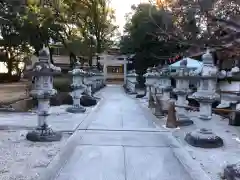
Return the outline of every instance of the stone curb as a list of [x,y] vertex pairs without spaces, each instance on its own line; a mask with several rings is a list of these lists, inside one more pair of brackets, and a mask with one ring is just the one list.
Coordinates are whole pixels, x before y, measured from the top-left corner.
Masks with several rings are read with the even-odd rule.
[[176,142],[173,142],[179,146],[179,148],[172,148],[173,153],[174,155],[177,159],[182,165],[186,171],[190,176],[192,179],[193,180],[211,180],[211,179],[207,173],[203,170],[198,162],[194,161],[187,151],[184,148],[173,136],[174,141]]
[[[150,109],[141,104],[140,103],[138,100],[139,99],[133,98],[136,102],[137,100],[137,102],[142,110],[143,110],[144,114],[145,114],[149,117],[150,117],[153,122],[153,123],[156,127],[157,129],[158,127],[158,125],[157,124],[159,120],[151,111]],[[172,132],[168,129],[165,129],[165,131]]]
[[[65,143],[65,144],[58,154],[57,154],[49,164],[46,169],[42,172],[41,173],[38,179],[39,180],[54,180],[60,172],[67,162],[72,155],[79,142],[80,138],[82,138],[83,131],[79,132],[78,129],[79,128],[84,129],[86,130],[88,126],[92,121],[94,116],[95,116],[95,113],[99,108],[104,101],[105,100],[101,99],[91,112],[85,117],[85,121],[84,119],[75,130],[76,130],[73,134],[73,135],[69,137],[69,138]],[[101,92],[101,90],[97,93],[95,94],[97,94]]]
[[[173,154],[184,168],[188,174],[189,174],[192,179],[193,180],[211,180],[211,179],[207,173],[202,169],[199,163],[193,160],[189,153],[185,150],[183,145],[179,144],[181,143],[171,134],[170,137],[169,137],[173,144],[174,144],[178,147],[176,148],[172,148],[172,150]],[[147,115],[147,116],[151,117],[153,121],[155,126],[157,127],[156,123],[154,123],[160,120],[152,114],[148,108],[140,104],[140,106]],[[170,132],[172,131],[168,131],[166,132]],[[140,103],[139,100],[138,103]]]

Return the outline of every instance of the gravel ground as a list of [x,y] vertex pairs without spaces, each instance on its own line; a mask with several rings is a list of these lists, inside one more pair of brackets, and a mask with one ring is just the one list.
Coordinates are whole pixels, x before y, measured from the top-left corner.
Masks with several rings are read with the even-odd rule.
[[51,161],[64,145],[66,141],[70,135],[68,134],[64,134],[62,139],[60,142],[42,143],[36,143],[28,141],[25,139],[27,131],[25,130],[10,130],[6,131],[0,131],[0,180],[36,180],[43,169],[46,168]]

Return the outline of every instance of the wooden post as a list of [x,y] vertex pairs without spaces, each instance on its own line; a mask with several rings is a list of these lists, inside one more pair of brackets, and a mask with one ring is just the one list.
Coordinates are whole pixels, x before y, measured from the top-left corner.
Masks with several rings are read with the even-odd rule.
[[168,110],[168,115],[166,125],[167,128],[177,128],[177,120],[176,115],[175,104],[174,102],[170,102]]

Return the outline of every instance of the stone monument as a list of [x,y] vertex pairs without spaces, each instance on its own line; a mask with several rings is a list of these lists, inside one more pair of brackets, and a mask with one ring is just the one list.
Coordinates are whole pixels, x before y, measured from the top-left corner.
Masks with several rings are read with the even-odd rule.
[[35,63],[31,70],[26,71],[26,74],[34,77],[34,82],[33,89],[30,93],[30,95],[38,100],[38,125],[36,129],[34,131],[28,132],[26,138],[31,141],[49,142],[54,141],[59,141],[62,137],[61,133],[55,132],[49,127],[46,120],[49,115],[50,103],[50,98],[56,95],[57,91],[53,88],[53,76],[57,74],[61,73],[61,69],[57,67],[50,63],[49,58],[50,58],[48,52],[44,49],[39,52],[39,61]]

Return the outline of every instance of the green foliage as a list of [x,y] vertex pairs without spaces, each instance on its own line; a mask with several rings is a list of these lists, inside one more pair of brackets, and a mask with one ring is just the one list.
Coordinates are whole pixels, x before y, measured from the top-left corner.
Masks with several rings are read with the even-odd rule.
[[[154,6],[150,4],[141,4],[136,7],[132,7],[133,13],[131,17],[125,26],[125,31],[126,35],[122,37],[120,44],[121,49],[122,53],[129,54],[133,53],[135,56],[134,66],[138,74],[144,74],[147,68],[151,66],[158,65],[159,63],[164,64],[165,60],[167,60],[167,57],[170,57],[179,52],[183,47],[180,48],[178,44],[174,39],[172,39],[167,35],[163,33],[159,33],[159,29],[162,29],[163,31],[172,32],[176,28],[172,19],[171,13],[166,10],[162,9],[158,9]],[[164,56],[166,58],[160,58]]]
[[70,86],[72,82],[72,78],[70,76],[68,77],[64,77],[61,76],[54,78],[53,85],[54,89],[55,89],[59,92],[71,92],[72,90]]
[[168,0],[157,0],[157,6],[150,4],[141,4],[132,7],[132,12],[128,13],[127,18],[127,22],[125,26],[125,34],[121,39],[120,45],[122,53],[129,54],[135,54],[135,59],[134,64],[136,69],[139,74],[143,74],[148,67],[154,65],[163,64],[169,57],[173,57],[177,54],[182,54],[191,47],[196,50],[206,48],[206,46],[211,47],[221,47],[222,44],[220,35],[217,34],[219,27],[219,25],[212,21],[215,17],[219,19],[229,19],[239,17],[240,13],[240,7],[239,2],[224,0],[199,0],[201,1],[187,0],[172,1]]
[[22,1],[12,1],[2,0],[0,4],[2,7],[0,10],[0,28],[2,37],[0,41],[0,44],[8,57],[7,62],[9,69],[9,75],[14,68],[15,64],[19,64],[20,60],[24,54],[24,56],[34,51],[37,53],[44,45],[50,48],[50,41],[61,42],[69,53],[69,55],[75,59],[77,55],[92,57],[95,52],[100,52],[112,45],[111,38],[114,34],[117,27],[113,25],[114,13],[108,6],[108,0],[71,0],[49,1],[48,3],[42,4],[44,2],[37,0],[28,0],[27,4],[21,4]]

